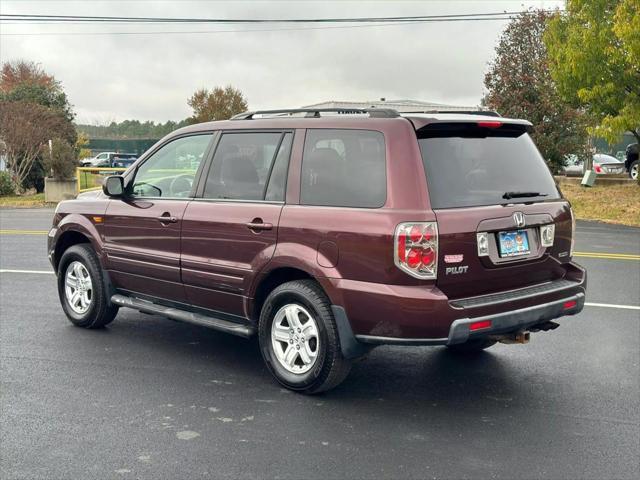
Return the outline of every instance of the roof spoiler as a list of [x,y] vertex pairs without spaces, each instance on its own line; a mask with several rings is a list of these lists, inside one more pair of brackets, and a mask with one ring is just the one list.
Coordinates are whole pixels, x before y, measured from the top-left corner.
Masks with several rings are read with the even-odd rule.
[[504,121],[498,119],[494,120],[479,120],[476,122],[469,122],[468,120],[461,122],[438,122],[430,123],[420,126],[415,125],[417,133],[420,138],[432,137],[449,137],[453,136],[471,138],[502,137],[518,137],[530,131],[532,126],[529,122],[508,120]]

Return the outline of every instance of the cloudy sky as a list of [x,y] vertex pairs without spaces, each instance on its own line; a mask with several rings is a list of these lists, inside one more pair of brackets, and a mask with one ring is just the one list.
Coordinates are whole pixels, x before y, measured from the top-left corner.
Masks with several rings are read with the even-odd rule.
[[[310,28],[305,25],[222,26],[218,25],[132,25],[0,24],[0,57],[2,61],[20,58],[36,61],[61,81],[76,111],[78,122],[97,124],[130,118],[161,121],[182,119],[191,113],[186,100],[197,88],[231,84],[243,91],[252,109],[291,107],[331,100],[415,99],[441,103],[478,105],[483,92],[483,76],[506,21],[478,21],[372,26],[352,28]],[[303,1],[109,0],[0,0],[0,14],[38,14],[216,18],[310,18],[458,14],[518,11],[532,7],[552,8],[564,6],[562,1],[541,0],[401,1]]]

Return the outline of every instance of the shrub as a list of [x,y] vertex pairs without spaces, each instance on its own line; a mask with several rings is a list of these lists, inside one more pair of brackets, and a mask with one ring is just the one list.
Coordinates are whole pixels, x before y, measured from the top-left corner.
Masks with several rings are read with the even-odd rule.
[[73,146],[66,141],[58,138],[52,140],[51,152],[46,146],[46,152],[44,156],[44,165],[47,173],[58,179],[70,179],[74,177],[76,162],[75,150]]
[[15,193],[15,186],[8,171],[0,171],[0,196],[4,196],[11,195]]
[[34,190],[38,193],[44,192],[44,182],[45,172],[42,159],[40,155],[33,163],[29,171],[17,189],[23,192]]

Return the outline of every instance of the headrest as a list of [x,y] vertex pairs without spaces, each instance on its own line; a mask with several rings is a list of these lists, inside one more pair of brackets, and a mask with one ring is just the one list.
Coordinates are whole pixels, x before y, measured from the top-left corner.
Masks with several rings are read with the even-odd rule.
[[223,159],[221,171],[221,180],[225,183],[259,183],[259,178],[255,165],[249,157],[238,154],[232,154],[224,157]]
[[331,148],[322,147],[320,148],[314,148],[310,153],[308,157],[309,166],[312,167],[318,164],[322,164],[326,167],[328,165],[336,165],[340,164],[342,160],[339,155],[335,150]]

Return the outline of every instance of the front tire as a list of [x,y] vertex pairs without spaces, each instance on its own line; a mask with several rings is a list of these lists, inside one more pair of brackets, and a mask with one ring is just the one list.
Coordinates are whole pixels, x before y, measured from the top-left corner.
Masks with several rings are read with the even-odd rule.
[[314,394],[330,390],[342,382],[350,372],[351,362],[343,357],[340,345],[337,328],[330,306],[330,302],[319,285],[313,280],[297,280],[280,285],[269,294],[262,308],[259,323],[259,339],[261,352],[267,367],[280,384],[291,390],[307,394]]
[[71,247],[65,251],[60,260],[58,268],[58,290],[60,302],[67,317],[75,326],[91,329],[102,328],[114,320],[119,307],[110,303],[101,267],[95,252],[89,244],[79,244]]

